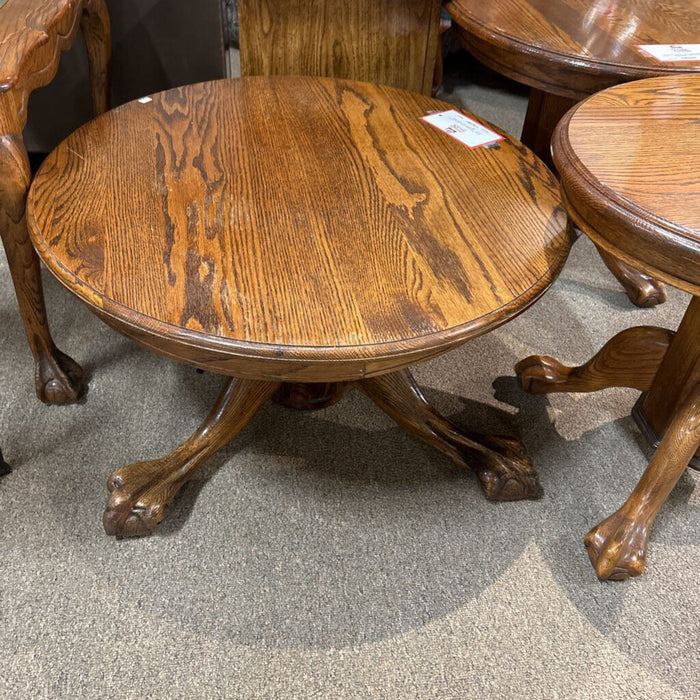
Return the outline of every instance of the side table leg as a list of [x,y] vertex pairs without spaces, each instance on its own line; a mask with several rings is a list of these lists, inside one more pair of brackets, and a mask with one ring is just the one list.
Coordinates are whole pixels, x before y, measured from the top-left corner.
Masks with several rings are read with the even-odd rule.
[[672,420],[659,447],[635,489],[621,508],[590,531],[583,540],[599,580],[622,580],[643,573],[646,559],[648,535],[658,511],[670,493],[700,445],[700,390],[696,389],[680,408]]
[[206,461],[210,457],[241,431],[265,401],[269,399],[279,387],[279,383],[236,379],[230,379],[219,396],[213,409],[192,436],[168,455],[158,459],[136,463],[120,468],[109,477],[107,484],[111,493],[103,518],[103,524],[107,535],[125,536],[142,535],[152,532],[164,518],[167,508],[183,485],[190,480]]
[[599,352],[586,363],[577,367],[567,367],[552,357],[534,355],[524,359],[515,366],[515,371],[524,389],[532,394],[544,394],[558,392],[590,392],[612,387],[631,387],[645,392],[649,389],[675,335],[672,331],[656,327],[642,326],[624,330],[609,340]]
[[81,21],[81,29],[83,34],[89,61],[91,97],[93,106],[93,111],[96,116],[106,111],[110,107],[109,86],[109,64],[111,52],[111,44],[110,25],[108,13],[104,0],[86,0]]
[[[27,232],[25,212],[26,196],[30,181],[30,169],[26,151],[19,133],[4,131],[0,139],[0,232],[5,250],[26,334],[35,363],[35,380],[37,397],[47,403],[67,403],[75,401],[80,395],[82,388],[82,368],[69,357],[57,349],[50,334],[45,308],[39,262]],[[14,120],[7,110],[0,109],[0,128],[10,126]]]
[[576,100],[559,96],[532,88],[529,95],[528,105],[521,136],[522,143],[535,153],[550,169],[554,170],[550,147],[553,132],[558,122],[571,107],[576,104]]
[[521,442],[512,438],[500,436],[470,435],[436,412],[423,396],[409,371],[401,371],[358,381],[354,384],[403,428],[441,451],[456,463],[474,472],[486,497],[491,500],[503,501],[540,498],[543,492],[537,474],[525,453]]
[[664,283],[645,273],[631,267],[621,260],[613,256],[601,248],[597,247],[600,256],[607,267],[622,285],[630,301],[637,306],[643,308],[649,308],[665,302],[667,298],[667,291]]

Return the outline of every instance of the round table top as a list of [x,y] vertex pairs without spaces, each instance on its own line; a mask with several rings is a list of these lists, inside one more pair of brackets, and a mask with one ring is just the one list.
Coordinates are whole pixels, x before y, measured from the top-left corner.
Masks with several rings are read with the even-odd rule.
[[257,378],[287,377],[325,381],[376,374],[429,357],[501,323],[523,310],[550,285],[568,254],[569,238],[557,183],[545,166],[509,136],[489,147],[470,148],[420,119],[429,112],[454,107],[415,93],[363,83],[320,78],[258,77],[210,82],[175,89],[118,108],[81,127],[51,153],[36,176],[28,200],[28,225],[39,254],[56,277],[114,326],[158,352],[224,373]]
[[446,6],[468,48],[481,60],[495,70],[536,88],[566,97],[579,98],[620,82],[665,74],[700,71],[700,61],[663,63],[638,49],[639,45],[668,44],[696,44],[700,42],[700,0],[491,0],[484,2],[469,0],[450,0]]
[[700,293],[700,136],[700,75],[661,77],[619,85],[592,96],[572,109],[559,124],[553,138],[553,154],[573,219],[600,245],[645,270],[695,294]]

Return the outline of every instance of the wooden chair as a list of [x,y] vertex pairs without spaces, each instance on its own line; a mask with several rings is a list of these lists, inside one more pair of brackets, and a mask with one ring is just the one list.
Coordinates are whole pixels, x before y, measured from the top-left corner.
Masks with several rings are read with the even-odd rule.
[[440,0],[239,0],[241,75],[305,75],[343,78],[373,82],[430,94],[438,53],[440,30]]
[[85,41],[90,67],[91,92],[94,111],[99,114],[108,107],[108,64],[110,53],[110,27],[104,0],[11,0],[7,3],[0,0],[0,231],[30,348],[35,361],[35,383],[38,397],[46,403],[65,403],[77,400],[82,388],[82,371],[79,365],[57,348],[50,334],[45,309],[38,259],[27,234],[25,215],[25,202],[31,175],[22,133],[27,117],[28,96],[35,88],[48,84],[56,73],[61,51],[68,49],[81,28]]

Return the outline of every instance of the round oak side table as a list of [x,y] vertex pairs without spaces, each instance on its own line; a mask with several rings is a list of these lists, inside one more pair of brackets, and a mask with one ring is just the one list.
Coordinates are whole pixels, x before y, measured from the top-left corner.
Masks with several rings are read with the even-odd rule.
[[[644,0],[493,0],[489,2],[473,2],[469,0],[450,0],[446,6],[461,42],[474,56],[492,69],[532,88],[521,139],[545,162],[550,163],[550,145],[552,133],[558,121],[575,102],[603,89],[623,82],[669,74],[681,74],[700,71],[700,61],[661,62],[636,47],[653,44],[700,44],[700,0],[666,0],[659,2]],[[638,306],[649,307],[665,301],[666,291],[662,281],[631,267],[599,246],[599,251],[605,264],[621,283],[631,301]]]
[[486,496],[497,501],[540,497],[538,477],[518,439],[470,434],[437,413],[425,400],[407,369],[505,323],[533,303],[552,283],[569,252],[570,234],[555,177],[528,149],[506,137],[488,147],[471,148],[420,119],[428,113],[453,108],[427,96],[367,83],[308,77],[259,77],[199,84],[167,91],[115,109],[77,130],[48,157],[36,177],[29,196],[29,224],[34,244],[52,273],[107,323],[155,353],[230,377],[212,411],[195,433],[166,457],[122,467],[109,476],[110,496],[103,520],[108,535],[145,534],[157,526],[176,493],[206,459],[238,433],[270,397],[295,408],[314,408],[338,400],[351,385],[363,392],[401,426],[475,473]]
[[653,78],[611,87],[575,106],[560,123],[553,137],[553,156],[560,174],[566,207],[574,221],[592,240],[615,256],[694,295],[677,332],[650,326],[629,328],[615,336],[588,362],[572,369],[547,356],[531,356],[515,367],[524,388],[533,393],[597,391],[612,386],[632,387],[643,392],[632,413],[645,434],[657,449],[636,488],[621,508],[590,531],[584,540],[593,566],[600,579],[622,579],[641,574],[645,565],[648,535],[657,512],[700,447],[700,185],[697,175],[700,153],[700,75]]

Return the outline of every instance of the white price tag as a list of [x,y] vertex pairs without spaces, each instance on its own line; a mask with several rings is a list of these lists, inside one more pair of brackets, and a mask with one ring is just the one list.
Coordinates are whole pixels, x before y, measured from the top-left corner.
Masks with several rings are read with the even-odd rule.
[[700,61],[700,44],[657,44],[655,45],[638,45],[636,48],[660,62],[685,62]]
[[143,104],[148,103],[152,101],[152,98],[150,97],[142,97],[137,100],[138,102]]
[[505,138],[455,110],[449,110],[444,112],[434,113],[421,117],[421,119],[451,136],[469,147],[474,148],[497,142]]

